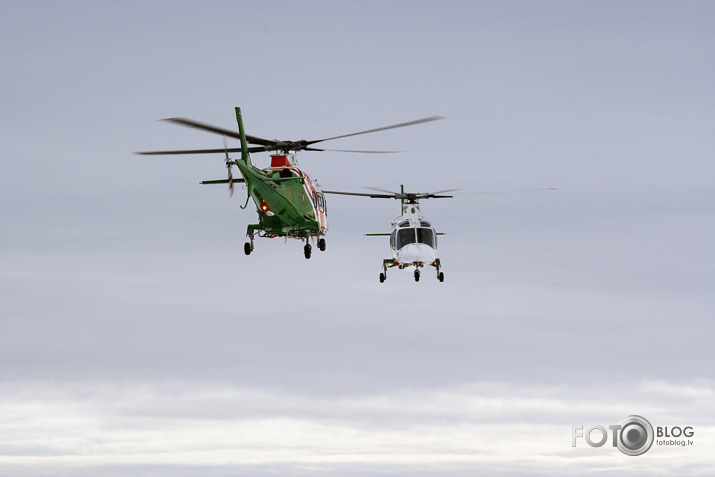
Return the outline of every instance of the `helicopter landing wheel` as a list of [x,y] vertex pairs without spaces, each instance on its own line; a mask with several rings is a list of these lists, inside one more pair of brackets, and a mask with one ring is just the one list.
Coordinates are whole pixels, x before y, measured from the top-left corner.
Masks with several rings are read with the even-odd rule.
[[420,272],[419,270],[415,270],[414,274],[414,278],[416,282],[418,282],[420,278]]
[[326,242],[324,238],[320,238],[318,241],[318,247],[320,251],[325,251],[326,247]]
[[252,244],[250,242],[246,242],[244,245],[244,251],[245,255],[250,255],[251,251],[252,253],[253,248]]
[[386,279],[386,274],[382,273],[380,273],[379,276],[380,283],[383,283]]
[[311,255],[312,248],[310,244],[306,244],[304,247],[304,254],[306,259],[308,259],[312,256]]
[[440,282],[443,282],[444,280],[444,274],[443,272],[439,272],[437,277]]

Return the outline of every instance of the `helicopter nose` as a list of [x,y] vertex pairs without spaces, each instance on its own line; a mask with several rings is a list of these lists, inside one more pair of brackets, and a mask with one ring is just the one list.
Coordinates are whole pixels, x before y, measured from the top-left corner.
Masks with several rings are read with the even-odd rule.
[[424,244],[415,243],[409,244],[399,250],[400,261],[405,262],[432,262],[435,258],[435,253],[434,249]]

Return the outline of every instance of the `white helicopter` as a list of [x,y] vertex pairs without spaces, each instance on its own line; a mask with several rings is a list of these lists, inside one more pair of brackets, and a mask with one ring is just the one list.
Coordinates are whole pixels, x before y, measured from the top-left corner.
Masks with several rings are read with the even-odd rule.
[[444,273],[440,271],[441,265],[440,259],[436,256],[437,242],[437,236],[446,234],[436,232],[429,221],[420,213],[419,200],[433,198],[452,198],[452,195],[440,195],[457,189],[444,190],[433,193],[406,193],[402,184],[400,193],[375,189],[384,193],[359,193],[332,191],[323,190],[323,193],[360,196],[375,198],[392,198],[401,200],[401,215],[392,220],[392,233],[384,233],[364,234],[368,236],[389,236],[392,259],[383,259],[383,270],[379,276],[381,284],[387,279],[387,268],[397,267],[401,269],[414,266],[414,281],[420,281],[420,268],[432,266],[436,268],[437,278],[440,282],[444,282]]

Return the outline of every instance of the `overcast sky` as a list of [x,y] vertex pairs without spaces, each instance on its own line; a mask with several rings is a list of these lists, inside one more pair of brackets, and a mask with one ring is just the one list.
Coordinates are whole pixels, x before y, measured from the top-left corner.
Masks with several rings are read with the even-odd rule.
[[[715,324],[715,161],[715,4],[711,2],[365,1],[172,2],[6,1],[1,6],[0,166],[0,474],[13,476],[432,475],[713,475],[715,471]],[[234,106],[241,106],[248,135],[282,139],[319,139],[440,114],[446,120],[325,143],[330,148],[400,150],[400,154],[301,153],[300,165],[326,189],[356,191],[369,187],[422,192],[458,188],[455,199],[423,202],[422,211],[439,230],[444,284],[427,271],[417,284],[409,271],[391,270],[385,284],[378,281],[382,260],[390,255],[387,239],[362,234],[387,231],[399,208],[396,201],[330,195],[327,250],[305,260],[300,241],[258,240],[250,258],[242,254],[246,225],[257,219],[240,188],[231,200],[224,186],[199,186],[198,181],[225,176],[222,156],[145,157],[133,151],[222,147],[221,137],[156,121],[179,116],[234,129]],[[694,426],[693,447],[654,446],[647,454],[632,458],[611,447],[571,446],[572,425],[614,424],[630,414],[642,415],[655,426]],[[253,163],[268,165],[267,155],[254,154]],[[558,191],[504,193],[550,187]]]

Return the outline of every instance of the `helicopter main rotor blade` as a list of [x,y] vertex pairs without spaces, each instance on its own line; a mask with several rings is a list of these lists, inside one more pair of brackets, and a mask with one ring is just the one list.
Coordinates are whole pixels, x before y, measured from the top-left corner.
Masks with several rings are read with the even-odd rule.
[[350,192],[321,190],[323,193],[343,195],[360,196],[374,198],[395,198],[393,194],[388,195],[384,194],[357,193]]
[[[408,192],[400,193],[394,192],[393,194],[400,196],[415,196],[427,198],[427,196],[434,196],[445,193],[450,192],[461,190],[461,189],[454,188],[452,189],[441,190],[434,192],[424,192],[412,193]],[[367,187],[368,189],[385,192],[390,192],[379,188],[371,187]],[[452,197],[451,195],[447,197]]]
[[441,116],[432,116],[430,117],[424,118],[416,120],[373,129],[328,138],[310,141],[307,141],[307,145],[314,144],[320,142],[353,136],[370,133],[391,129],[409,126],[423,123],[438,120],[445,118]]
[[[229,148],[227,149],[209,149],[187,150],[152,151],[141,152],[137,152],[134,154],[145,155],[171,155],[194,154],[207,154],[231,152],[241,153],[241,148]],[[266,149],[262,146],[257,146],[255,147],[249,147],[248,152],[262,152]]]
[[[241,153],[241,148],[229,148],[227,149],[206,149],[184,150],[150,151],[137,152],[134,154],[145,155],[171,155],[194,154],[207,154],[224,153],[227,151],[233,153]],[[359,150],[344,150],[326,149],[312,148],[308,147],[303,150],[309,151],[330,152],[365,153],[382,154],[397,153],[400,151],[381,151]],[[251,153],[264,152],[274,150],[266,146],[254,146],[247,149]]]
[[434,198],[454,198],[450,195],[441,195],[442,193],[460,189],[443,190],[433,193],[417,193],[401,192],[399,193],[373,187],[367,187],[367,189],[383,192],[382,194],[368,193],[338,192],[340,191],[322,191],[325,193],[359,196],[375,198],[389,198],[414,201],[415,200]]
[[[238,132],[225,129],[184,118],[168,118],[163,120],[164,121],[170,122],[188,127],[197,129],[234,138],[240,140],[240,136]],[[270,146],[274,145],[275,141],[260,138],[253,136],[246,135],[247,142],[265,146]]]
[[375,187],[364,187],[367,189],[382,192],[393,195],[399,194],[397,192],[391,191]]
[[389,154],[398,153],[402,151],[387,151],[365,150],[350,150],[328,149],[323,149],[307,147],[302,150],[309,151],[316,151],[333,152],[356,153],[379,154]]
[[456,189],[450,189],[442,190],[430,193],[431,195],[438,194],[442,194],[444,193],[458,191],[462,189],[454,188]]
[[453,195],[437,195],[433,193],[398,193],[395,197],[400,199],[409,200],[417,200],[435,198],[453,198]]
[[[366,153],[394,153],[399,151],[346,150],[313,148],[309,146],[320,142],[375,132],[414,125],[437,120],[444,118],[440,116],[432,116],[426,118],[358,132],[310,141],[302,140],[272,140],[246,135],[246,140],[249,144],[258,145],[247,150],[251,152],[260,152],[281,151],[285,153],[303,151],[324,151]],[[168,118],[163,120],[180,125],[240,140],[240,134],[234,131],[214,126],[185,118]],[[225,150],[215,149],[204,149],[200,150],[172,151],[143,152],[138,154],[152,155],[167,154],[196,154],[225,152]],[[230,149],[231,152],[241,152],[239,148]]]
[[420,195],[418,194],[416,198],[419,199],[439,198],[452,198],[455,196],[449,195],[439,195],[433,194],[429,193],[431,194]]

